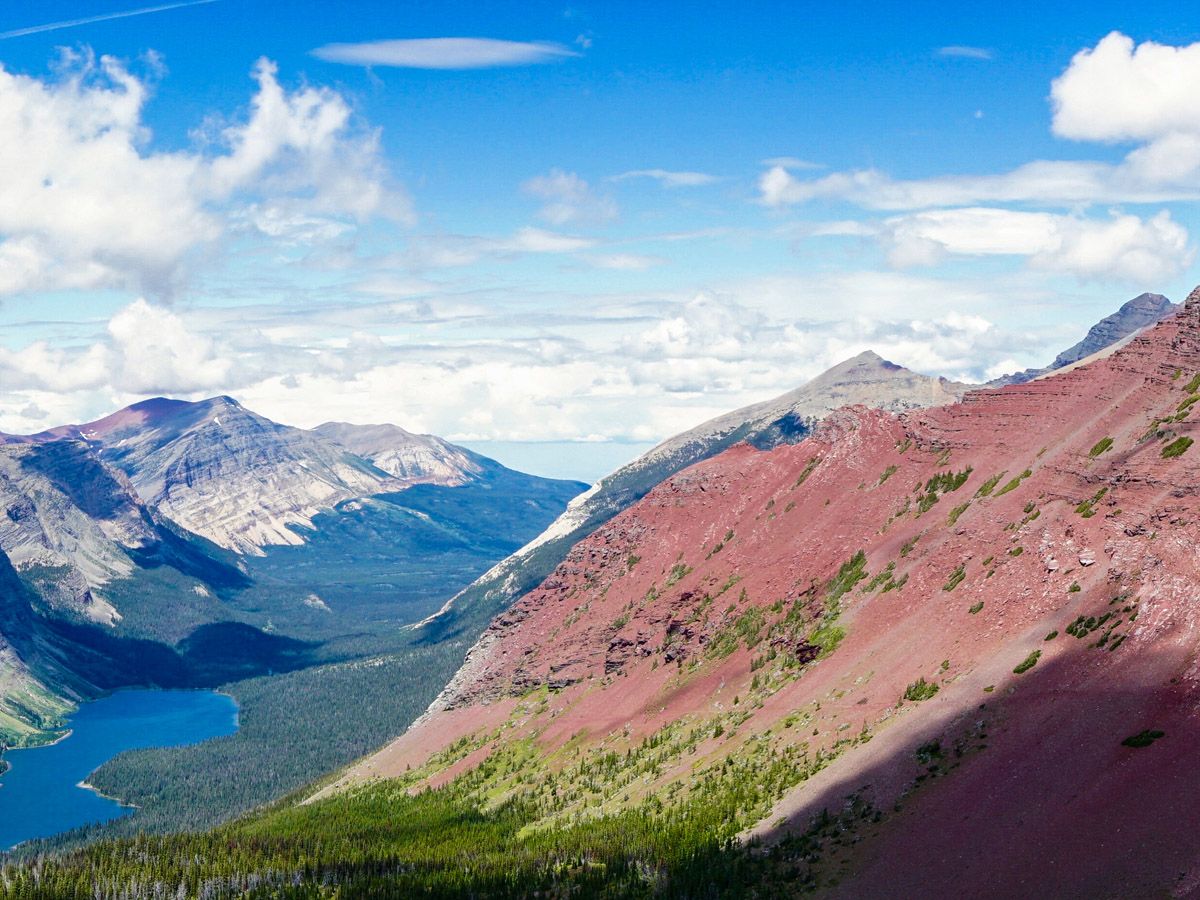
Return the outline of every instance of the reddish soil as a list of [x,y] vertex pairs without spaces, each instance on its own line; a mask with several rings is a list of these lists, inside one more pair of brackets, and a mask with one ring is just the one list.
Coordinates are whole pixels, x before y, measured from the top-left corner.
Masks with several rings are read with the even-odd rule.
[[[513,710],[511,699],[544,685],[552,688],[550,709],[521,728],[550,752],[581,732],[599,737],[624,729],[633,743],[668,721],[722,707],[749,689],[752,662],[772,645],[805,661],[819,654],[807,641],[828,607],[828,583],[860,548],[872,576],[893,564],[892,580],[860,581],[839,600],[845,639],[757,709],[738,737],[707,743],[703,753],[734,753],[746,737],[804,708],[815,718],[796,738],[823,747],[866,726],[874,735],[786,797],[754,833],[768,840],[807,825],[822,808],[837,812],[854,793],[883,815],[845,835],[848,849],[831,851],[825,874],[843,896],[1190,896],[1200,888],[1200,778],[1189,758],[1200,741],[1200,446],[1168,459],[1162,451],[1179,437],[1200,437],[1188,414],[1200,366],[1200,289],[1183,310],[1104,360],[1030,384],[968,394],[961,403],[899,416],[854,407],[833,414],[809,441],[763,453],[743,445],[678,474],[580,544],[543,584],[495,621],[430,714],[352,776],[398,774],[474,728],[493,727]],[[711,650],[751,608],[761,610],[769,629],[795,607],[806,616],[807,627],[716,658]],[[969,470],[965,483],[919,511],[931,478]],[[907,687],[920,677],[938,685],[938,695],[922,702],[901,701]],[[1121,741],[1148,728],[1166,733],[1147,747],[1125,747]],[[1110,618],[1078,638],[1066,632],[1078,616],[1098,618]],[[933,771],[913,751],[935,739],[942,746]],[[1012,670],[1035,650],[1041,659],[1022,675]]]

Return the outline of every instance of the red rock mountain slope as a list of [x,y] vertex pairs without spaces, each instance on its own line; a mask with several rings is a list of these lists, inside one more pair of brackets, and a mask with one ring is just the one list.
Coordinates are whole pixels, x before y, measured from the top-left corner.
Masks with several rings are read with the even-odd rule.
[[817,878],[823,890],[844,896],[1191,896],[1200,888],[1200,446],[1189,449],[1200,399],[1200,288],[1180,311],[1108,358],[1043,381],[968,394],[962,403],[898,416],[854,407],[838,412],[809,440],[763,453],[742,445],[678,474],[574,548],[549,579],[493,623],[441,699],[406,735],[347,775],[348,781],[428,766],[429,783],[442,783],[512,741],[529,740],[547,767],[579,747],[600,746],[622,753],[673,723],[692,729],[689,749],[595,806],[602,811],[686,784],[696,766],[727,757],[777,757],[790,747],[831,756],[829,764],[782,795],[753,832],[768,841],[807,827],[820,809],[844,814],[843,841],[826,846]]

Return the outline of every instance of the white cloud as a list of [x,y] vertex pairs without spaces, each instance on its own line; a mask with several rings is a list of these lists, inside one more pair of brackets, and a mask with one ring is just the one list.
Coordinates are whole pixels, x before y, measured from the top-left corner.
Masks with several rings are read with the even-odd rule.
[[1108,221],[1094,222],[1075,217],[1066,218],[1058,223],[1059,235],[1055,242],[1040,250],[1031,259],[1031,266],[1056,271],[1068,271],[1084,279],[1117,280],[1136,285],[1158,285],[1189,267],[1195,258],[1195,250],[1189,244],[1187,231],[1173,220],[1166,210],[1144,220],[1132,215],[1113,215]]
[[963,45],[950,45],[939,48],[937,52],[938,56],[953,58],[962,58],[980,60],[989,60],[993,58],[993,52],[985,48],[975,46]]
[[618,253],[616,254],[605,254],[586,257],[585,261],[597,268],[628,271],[642,271],[667,262],[663,258],[655,256],[639,254]]
[[139,394],[190,393],[218,387],[228,380],[232,361],[214,356],[212,340],[190,331],[176,314],[138,299],[118,312],[109,322],[108,329],[115,357],[112,375],[112,385],[120,390]]
[[[137,395],[169,393],[190,394],[229,384],[233,375],[232,361],[217,354],[213,339],[190,329],[176,313],[139,299],[119,310],[109,321],[103,338],[82,349],[65,349],[37,341],[15,352],[0,348],[0,379],[8,389],[67,395],[86,391],[111,390]],[[56,406],[62,404],[65,396],[59,396]]]
[[538,212],[539,217],[553,225],[560,226],[572,223],[601,223],[615,218],[617,214],[616,203],[609,197],[597,194],[577,173],[554,169],[548,173],[528,179],[520,186],[524,194],[545,202]]
[[[402,273],[379,271],[370,283],[355,281],[359,301],[168,309],[141,300],[118,310],[90,341],[57,348],[40,342],[12,350],[0,348],[0,431],[35,430],[65,421],[86,421],[152,393],[168,393],[193,399],[225,392],[278,421],[309,426],[330,418],[391,422],[440,435],[502,440],[659,439],[708,417],[792,389],[837,362],[867,349],[927,373],[977,377],[1003,361],[1007,371],[1044,363],[1082,334],[1082,327],[1056,331],[1043,321],[1034,333],[1008,331],[1079,300],[1065,291],[1048,294],[1032,276],[1000,276],[986,281],[948,279],[907,272],[830,272],[733,281],[700,293],[580,294],[547,298],[461,285],[395,281]],[[31,403],[50,413],[45,420],[22,414]]]
[[1052,85],[1053,131],[1061,137],[1092,141],[1132,141],[1140,144],[1118,162],[1036,160],[1000,174],[896,180],[873,168],[835,172],[820,178],[801,178],[773,160],[759,178],[760,201],[767,206],[778,207],[825,199],[844,199],[869,209],[897,210],[990,203],[1026,202],[1065,206],[1096,203],[1151,203],[1200,199],[1200,93],[1192,89],[1200,80],[1200,42],[1180,48],[1148,42],[1139,45],[1116,31],[1091,48],[1080,51]]
[[409,248],[401,255],[403,266],[414,270],[464,267],[489,259],[517,257],[526,254],[567,254],[589,249],[596,245],[596,241],[590,238],[557,232],[526,225],[507,237],[492,237],[472,235],[444,234],[422,235],[411,240]]
[[1053,128],[1057,135],[1078,140],[1103,141],[1129,140],[1148,141],[1180,133],[1200,134],[1200,42],[1179,48],[1148,41],[1136,46],[1131,38],[1114,31],[1092,48],[1077,53],[1066,70],[1052,83],[1051,94],[1054,109]]
[[826,168],[823,164],[810,161],[792,156],[779,156],[762,160],[762,165],[769,167],[780,167],[784,169],[811,170]]
[[622,181],[631,179],[648,178],[659,181],[662,186],[669,188],[704,186],[714,183],[720,179],[716,176],[706,173],[687,171],[673,171],[661,169],[646,169],[629,171],[613,176],[608,180],[615,181]]
[[923,212],[885,220],[881,230],[891,264],[901,267],[938,264],[948,255],[973,256],[1016,255],[1028,257],[1033,268],[1073,274],[1082,279],[1116,280],[1143,285],[1159,284],[1183,270],[1195,257],[1186,232],[1165,210],[1148,219],[1113,212],[1107,219],[1091,219],[1080,216],[986,208],[966,208]]
[[518,230],[510,240],[496,242],[493,246],[504,252],[557,253],[573,252],[594,246],[595,242],[587,238],[556,233],[533,227],[525,227]]
[[385,66],[430,69],[473,69],[546,63],[580,56],[577,52],[554,42],[522,42],[482,38],[456,38],[400,39],[358,43],[332,43],[313,50],[312,55],[324,61],[363,66]]
[[0,70],[0,225],[0,293],[116,286],[162,295],[173,291],[192,249],[214,243],[232,222],[247,220],[242,207],[258,211],[257,222],[309,219],[309,238],[322,234],[311,229],[313,215],[360,219],[380,213],[403,219],[409,213],[404,195],[385,186],[376,133],[354,131],[346,102],[333,91],[309,87],[290,93],[280,87],[273,64],[261,60],[254,73],[259,86],[248,119],[223,129],[211,150],[160,152],[147,149],[151,137],[141,118],[151,87],[110,56],[97,60],[88,53],[66,53],[54,76],[44,80]]

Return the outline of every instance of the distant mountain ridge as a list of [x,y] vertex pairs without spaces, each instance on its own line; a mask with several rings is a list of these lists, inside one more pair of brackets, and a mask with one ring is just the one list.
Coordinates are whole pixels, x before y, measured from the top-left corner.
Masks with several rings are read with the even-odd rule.
[[1162,295],[1153,293],[1143,293],[1125,303],[1115,312],[1105,317],[1091,327],[1083,339],[1060,354],[1047,366],[1002,376],[988,383],[989,387],[1024,383],[1079,362],[1088,357],[1112,347],[1142,329],[1157,323],[1181,308]]
[[762,449],[804,440],[817,420],[844,405],[860,404],[895,411],[952,402],[973,386],[919,374],[886,360],[869,350],[836,365],[803,386],[772,399],[721,415],[667,440],[606,477],[570,503],[567,510],[537,539],[500,563],[448,603],[441,612],[420,625],[430,641],[461,630],[460,616],[489,619],[546,577],[563,558],[571,545],[647,494],[657,484],[682,469],[744,441]]
[[409,483],[433,483],[446,484],[465,483],[482,472],[481,456],[433,435],[417,435],[393,424],[361,425],[339,422],[327,422],[312,429],[313,433],[332,442],[369,461],[382,471],[393,477]]
[[[335,639],[350,643],[418,619],[492,563],[541,531],[585,485],[525,475],[433,436],[412,434],[396,426],[327,425],[312,431],[275,423],[225,396],[195,402],[153,397],[86,424],[61,426],[31,435],[0,435],[0,568],[11,583],[8,612],[0,611],[0,744],[43,741],[73,700],[109,687],[127,685],[194,686],[317,663],[325,640]],[[354,657],[355,649],[321,652]]]
[[[951,403],[980,386],[912,372],[868,350],[836,365],[804,385],[772,399],[721,415],[669,439],[607,476],[571,502],[566,511],[536,540],[499,564],[449,602],[439,614],[422,623],[430,641],[461,630],[460,615],[490,618],[535,586],[551,572],[572,545],[637,500],[670,475],[743,441],[761,449],[801,441],[821,418],[840,407],[857,404],[894,412]],[[997,379],[984,387],[1028,381],[1103,351],[1180,308],[1159,294],[1144,293],[1123,304],[1117,311],[1094,325],[1082,341],[1058,355],[1051,366]]]
[[303,529],[311,528],[313,516],[346,500],[404,488],[420,483],[456,485],[475,477],[482,470],[471,453],[432,436],[417,436],[395,426],[356,426],[331,423],[311,431],[279,424],[248,410],[231,397],[223,396],[195,402],[158,398],[142,401],[89,424],[63,426],[28,436],[0,435],[7,443],[46,443],[75,438],[95,448],[104,460],[125,472],[143,500],[184,528],[238,553],[258,555],[269,545],[295,545],[303,541]]

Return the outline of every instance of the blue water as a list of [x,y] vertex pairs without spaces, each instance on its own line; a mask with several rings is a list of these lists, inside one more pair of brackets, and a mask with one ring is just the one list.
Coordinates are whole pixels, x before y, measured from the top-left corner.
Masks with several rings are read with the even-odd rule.
[[12,768],[0,777],[0,848],[7,848],[31,838],[48,836],[86,824],[110,820],[131,813],[130,809],[78,785],[102,764],[124,750],[186,745],[237,731],[237,704],[228,696],[206,691],[171,691],[135,690],[119,692],[82,706],[70,720],[71,735],[56,744],[45,747],[5,752],[4,759]]

